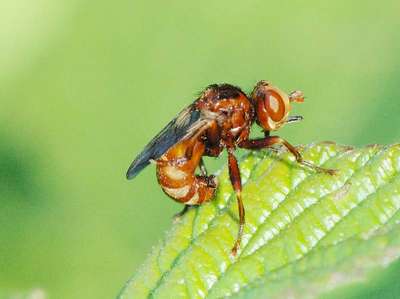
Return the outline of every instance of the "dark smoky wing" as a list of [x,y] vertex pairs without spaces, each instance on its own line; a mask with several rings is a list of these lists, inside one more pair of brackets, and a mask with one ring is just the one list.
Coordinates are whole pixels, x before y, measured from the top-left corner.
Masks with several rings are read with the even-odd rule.
[[150,160],[155,160],[161,157],[167,150],[180,141],[191,136],[204,126],[205,121],[201,119],[201,111],[195,110],[191,105],[179,113],[179,115],[169,123],[167,125],[161,132],[157,134],[135,159],[130,166],[126,175],[128,179],[132,179],[143,169],[150,163]]

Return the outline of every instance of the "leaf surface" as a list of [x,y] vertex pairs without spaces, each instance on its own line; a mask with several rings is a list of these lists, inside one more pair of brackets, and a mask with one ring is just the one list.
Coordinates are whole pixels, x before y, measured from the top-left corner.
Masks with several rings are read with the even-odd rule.
[[249,152],[240,163],[243,186],[242,194],[246,210],[246,225],[241,249],[236,257],[231,256],[230,251],[236,237],[238,222],[236,202],[226,168],[219,175],[219,186],[216,197],[213,201],[190,211],[168,231],[163,241],[157,245],[139,270],[121,291],[119,298],[316,298],[321,294],[353,282],[365,280],[373,273],[384,268],[400,256],[400,176],[400,145],[372,146],[356,149],[331,143],[311,144],[301,150],[305,159],[323,167],[338,169],[338,175],[332,176],[313,172],[298,165],[287,151],[277,153],[269,151]]

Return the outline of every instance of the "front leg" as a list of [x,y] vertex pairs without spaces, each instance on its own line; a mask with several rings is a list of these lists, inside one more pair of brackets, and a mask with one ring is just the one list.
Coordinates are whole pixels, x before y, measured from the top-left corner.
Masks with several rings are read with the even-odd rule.
[[230,180],[234,190],[236,194],[238,207],[239,217],[239,225],[238,232],[236,240],[232,249],[232,255],[236,255],[241,243],[242,236],[245,223],[245,211],[241,196],[242,187],[241,180],[240,171],[238,165],[237,159],[234,155],[234,148],[228,148],[228,156],[229,170]]
[[302,165],[310,168],[318,172],[326,173],[332,175],[333,175],[338,171],[334,169],[328,169],[317,166],[310,162],[304,160],[302,156],[297,150],[297,149],[284,139],[278,136],[266,136],[265,138],[250,140],[246,140],[240,143],[238,147],[249,149],[260,149],[270,147],[276,144],[280,144],[286,147],[295,157],[297,162]]

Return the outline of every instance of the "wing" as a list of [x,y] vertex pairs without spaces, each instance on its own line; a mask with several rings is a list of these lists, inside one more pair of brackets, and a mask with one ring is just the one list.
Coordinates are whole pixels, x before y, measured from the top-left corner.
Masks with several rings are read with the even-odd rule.
[[190,105],[179,113],[177,117],[172,120],[161,132],[157,134],[143,150],[134,160],[127,171],[126,177],[130,179],[134,178],[137,174],[149,164],[151,160],[155,160],[159,158],[171,147],[182,140],[190,138],[208,128],[210,122],[213,116],[208,113],[206,115],[197,110],[191,105]]

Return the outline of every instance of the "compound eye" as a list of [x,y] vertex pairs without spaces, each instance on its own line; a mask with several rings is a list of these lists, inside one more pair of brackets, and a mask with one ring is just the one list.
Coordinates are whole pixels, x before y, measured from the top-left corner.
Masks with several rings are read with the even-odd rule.
[[264,130],[269,131],[277,130],[286,122],[290,108],[290,103],[288,95],[277,88],[271,85],[263,86],[258,86],[253,90],[252,97],[255,101],[255,105],[257,118],[257,122],[262,126]]
[[287,113],[286,108],[286,104],[283,97],[276,91],[271,89],[267,91],[266,90],[264,102],[265,108],[267,110],[269,118],[274,122],[281,122],[285,118]]

